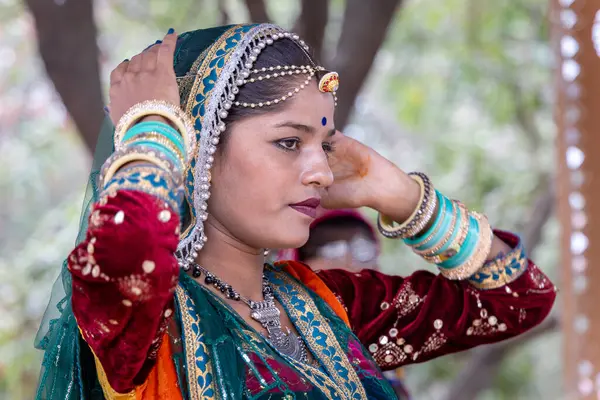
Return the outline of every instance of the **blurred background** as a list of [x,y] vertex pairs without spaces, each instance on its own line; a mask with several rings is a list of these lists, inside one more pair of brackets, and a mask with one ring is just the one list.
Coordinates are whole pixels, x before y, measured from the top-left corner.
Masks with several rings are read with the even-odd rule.
[[[341,73],[337,127],[371,146],[405,170],[426,170],[440,189],[477,210],[484,210],[497,227],[519,232],[539,265],[559,285],[559,224],[554,212],[555,143],[557,128],[553,120],[557,58],[551,40],[549,0],[279,0],[275,1],[239,0],[0,0],[0,399],[33,399],[41,355],[32,342],[61,263],[74,244],[82,199],[107,92],[109,70],[157,40],[172,26],[178,32],[228,23],[273,21],[302,35],[319,55],[324,65]],[[539,329],[524,338],[405,368],[406,382],[415,399],[463,400],[468,399],[563,399],[561,336],[558,320],[560,300],[551,317]],[[396,242],[386,240],[382,265],[388,273],[408,274],[416,269],[431,268]]]

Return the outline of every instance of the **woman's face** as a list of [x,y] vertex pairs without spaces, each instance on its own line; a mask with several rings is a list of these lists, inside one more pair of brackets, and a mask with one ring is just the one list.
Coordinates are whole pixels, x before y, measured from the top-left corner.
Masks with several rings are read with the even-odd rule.
[[224,148],[216,154],[212,175],[212,193],[209,203],[210,218],[230,235],[245,244],[255,248],[294,248],[303,245],[308,239],[310,225],[314,218],[322,190],[333,183],[333,175],[328,164],[328,153],[332,151],[331,141],[335,130],[333,121],[334,105],[332,94],[320,92],[314,83],[296,94],[283,109],[243,119],[232,125],[227,132],[228,137]]

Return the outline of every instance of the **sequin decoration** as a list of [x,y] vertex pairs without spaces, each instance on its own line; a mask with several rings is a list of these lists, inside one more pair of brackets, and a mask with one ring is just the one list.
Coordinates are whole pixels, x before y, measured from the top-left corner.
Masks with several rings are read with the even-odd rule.
[[422,303],[425,300],[426,296],[421,297],[414,291],[410,282],[406,282],[402,286],[393,302],[393,303],[397,310],[398,314],[398,318],[402,318],[408,315],[419,307]]
[[467,330],[466,334],[469,336],[481,336],[490,335],[494,334],[498,332],[503,332],[507,330],[506,324],[502,323],[499,324],[497,317],[488,314],[488,312],[484,307],[480,311],[480,317],[482,318],[477,318],[472,321],[470,326]]

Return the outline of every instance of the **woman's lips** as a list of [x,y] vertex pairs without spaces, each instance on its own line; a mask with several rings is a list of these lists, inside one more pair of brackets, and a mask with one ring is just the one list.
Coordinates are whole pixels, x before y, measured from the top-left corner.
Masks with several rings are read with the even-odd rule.
[[313,207],[304,206],[290,205],[291,208],[314,219],[317,215],[317,209]]
[[306,200],[299,203],[291,204],[290,207],[297,211],[310,217],[314,219],[317,215],[317,209],[320,204],[320,199],[316,198],[310,198]]

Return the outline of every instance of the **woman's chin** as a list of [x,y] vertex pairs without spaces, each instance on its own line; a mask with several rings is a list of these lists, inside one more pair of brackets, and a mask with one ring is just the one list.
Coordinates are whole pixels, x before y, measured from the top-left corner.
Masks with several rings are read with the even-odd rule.
[[284,249],[297,248],[302,247],[308,241],[309,235],[309,231],[308,227],[301,229],[293,229],[291,228],[281,232],[276,239],[277,243],[277,246],[272,246],[272,248]]

